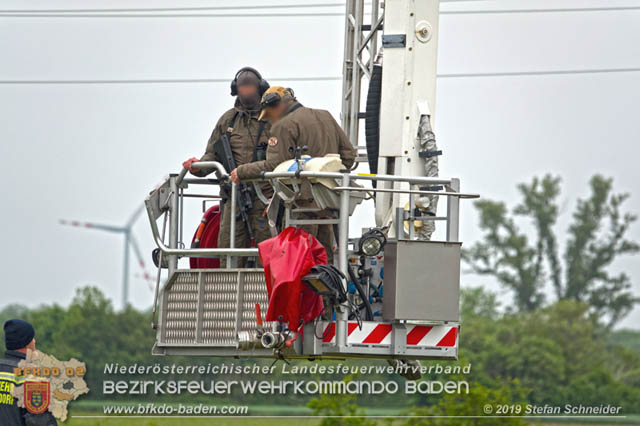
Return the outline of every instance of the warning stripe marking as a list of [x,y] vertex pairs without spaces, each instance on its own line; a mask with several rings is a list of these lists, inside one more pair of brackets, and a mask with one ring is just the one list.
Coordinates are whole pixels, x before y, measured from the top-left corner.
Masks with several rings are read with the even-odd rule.
[[[436,347],[457,347],[458,326],[445,326],[407,325],[407,333],[406,342],[407,346]],[[349,322],[347,344],[373,344],[386,345],[391,344],[391,338],[394,324],[388,323],[372,322],[362,322],[362,329],[357,322]],[[324,330],[324,334],[323,342],[328,343],[334,342],[335,338],[335,321],[327,324]]]
[[355,329],[358,328],[358,324],[356,323],[348,323],[348,335],[350,336]]
[[327,343],[332,341],[335,336],[335,323],[333,322],[328,325],[323,334],[323,342]]
[[[329,324],[329,326],[325,329],[324,333],[326,334],[324,338],[323,337],[323,342],[330,342],[334,339],[335,335],[335,323],[333,322]],[[350,336],[355,329],[359,327],[357,323],[348,323],[348,335]]]
[[406,345],[416,345],[430,332],[433,327],[429,326],[415,326],[407,335],[407,340]]
[[453,326],[447,333],[440,341],[437,345],[439,347],[450,347],[455,346],[457,335],[457,328]]
[[378,324],[375,328],[362,342],[368,344],[379,344],[391,333],[392,329],[392,324]]

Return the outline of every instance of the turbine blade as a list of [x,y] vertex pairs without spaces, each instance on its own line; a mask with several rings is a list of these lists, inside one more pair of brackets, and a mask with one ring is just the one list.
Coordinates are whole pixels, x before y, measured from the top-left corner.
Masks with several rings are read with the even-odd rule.
[[58,224],[62,225],[90,229],[101,230],[111,232],[122,233],[126,231],[124,227],[88,222],[84,222],[73,220],[68,220],[60,219]]
[[137,208],[131,216],[126,224],[125,229],[130,229],[134,224],[142,212],[145,206],[142,204]]
[[130,236],[129,241],[132,247],[141,269],[143,274],[144,279],[148,281],[153,281],[152,275],[147,272],[146,267],[142,253],[140,249],[137,241],[134,235],[131,232]]
[[146,279],[144,274],[139,273],[135,273],[134,276],[136,279],[140,279],[144,280],[147,284],[148,288],[150,292],[153,292],[155,287],[155,282],[150,280],[148,280]]

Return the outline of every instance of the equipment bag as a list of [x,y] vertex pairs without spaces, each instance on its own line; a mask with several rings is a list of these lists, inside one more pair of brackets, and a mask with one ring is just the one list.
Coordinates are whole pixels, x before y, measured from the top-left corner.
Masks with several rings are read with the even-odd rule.
[[302,332],[303,325],[315,319],[323,310],[323,299],[307,286],[303,284],[301,278],[309,273],[314,265],[327,264],[327,255],[325,249],[316,238],[301,228],[288,227],[275,237],[264,241],[258,245],[259,253],[261,261],[264,266],[269,303],[266,317],[266,321],[280,321],[287,322],[291,331]]

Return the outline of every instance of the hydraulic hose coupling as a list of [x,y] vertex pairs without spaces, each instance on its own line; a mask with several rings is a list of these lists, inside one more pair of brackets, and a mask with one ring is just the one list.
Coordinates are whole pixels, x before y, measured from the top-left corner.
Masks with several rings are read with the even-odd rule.
[[266,348],[272,349],[279,348],[285,344],[285,338],[282,333],[266,332],[261,336],[262,345]]
[[238,337],[237,350],[250,350],[262,346],[261,338],[260,334],[256,329],[251,331],[241,331],[238,333]]

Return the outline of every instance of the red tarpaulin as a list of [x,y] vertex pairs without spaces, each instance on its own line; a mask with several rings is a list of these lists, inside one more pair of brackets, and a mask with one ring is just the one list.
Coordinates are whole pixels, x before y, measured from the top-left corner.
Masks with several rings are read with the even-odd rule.
[[[219,205],[214,205],[207,210],[203,216],[202,220],[192,239],[192,247],[194,247],[194,242],[199,238],[199,248],[217,248],[218,236],[220,228],[221,217]],[[190,265],[191,269],[197,269],[220,268],[220,260],[216,258],[198,258],[190,257]]]
[[323,311],[322,297],[318,295],[311,289],[302,283],[301,278],[310,272],[313,266],[327,263],[327,257],[325,249],[316,238],[301,228],[288,227],[277,236],[260,243],[258,247],[261,261],[264,266],[269,302],[266,318],[267,321],[279,321],[288,322],[290,330],[301,332],[303,324],[312,321]]

